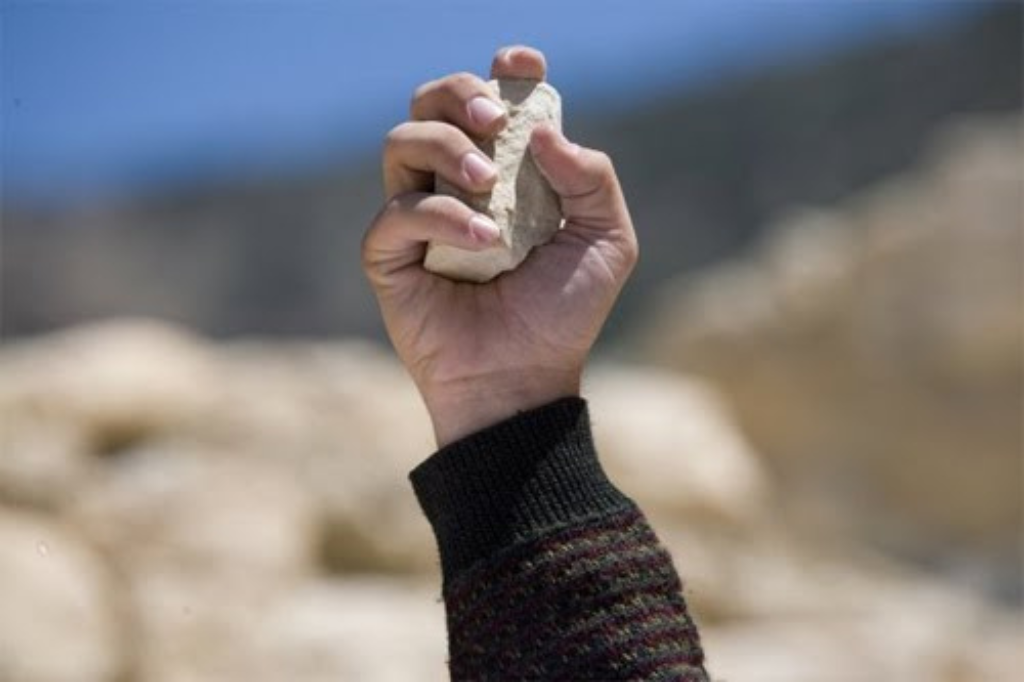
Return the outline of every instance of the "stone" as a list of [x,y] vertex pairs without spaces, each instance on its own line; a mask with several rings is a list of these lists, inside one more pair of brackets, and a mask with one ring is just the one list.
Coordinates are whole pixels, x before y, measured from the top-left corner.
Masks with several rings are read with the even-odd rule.
[[254,651],[247,668],[234,678],[270,682],[281,680],[301,680],[311,682],[331,682],[335,680],[375,680],[383,682],[413,682],[446,679],[446,634],[443,626],[445,615],[433,584],[421,584],[370,577],[355,577],[345,582],[322,580],[304,582],[276,603],[253,634],[251,645]]
[[93,470],[96,459],[89,455],[91,441],[80,426],[67,420],[48,420],[12,410],[0,410],[3,415],[0,426],[0,502],[45,508],[57,508],[76,491]]
[[443,679],[446,674],[444,612],[434,585],[364,576],[344,580],[320,579],[258,585],[245,581],[202,580],[173,571],[134,577],[133,591],[140,607],[140,664],[135,679],[151,682],[219,682],[225,680],[246,680],[252,682],[354,680],[411,681]]
[[99,548],[117,557],[126,570],[163,565],[189,567],[196,577],[218,575],[229,580],[262,578],[275,581],[293,579],[312,570],[316,552],[318,523],[314,502],[289,467],[242,453],[232,457],[217,449],[186,442],[162,441],[135,448],[111,463],[66,506],[77,527]]
[[37,425],[63,427],[65,435],[45,445],[46,454],[33,444],[17,445],[32,450],[28,456],[46,461],[33,464],[36,470],[57,460],[81,469],[72,456],[55,453],[62,448],[81,446],[98,456],[114,455],[119,451],[159,433],[176,431],[208,414],[218,394],[210,389],[223,383],[219,367],[204,345],[185,329],[150,320],[136,319],[92,323],[31,341],[19,341],[7,346],[0,359],[0,412],[6,417],[0,429],[2,441],[16,444],[30,437],[25,431]]
[[0,506],[0,680],[7,682],[108,682],[115,679],[125,679],[126,653],[121,647],[128,637],[118,617],[115,579],[100,554],[76,537],[71,528],[45,516]]
[[[0,618],[0,682],[27,682],[361,680],[430,680],[444,678],[445,634],[435,542],[405,477],[433,448],[430,423],[416,391],[392,353],[361,341],[210,341],[165,324],[115,321],[0,345]],[[714,679],[815,680],[896,679],[911,682],[1011,681],[1019,677],[1024,630],[1015,603],[987,601],[946,581],[865,550],[852,533],[811,534],[784,509],[808,495],[777,475],[776,466],[735,423],[730,384],[718,386],[658,367],[604,362],[589,368],[586,385],[600,455],[614,482],[641,505],[681,571],[690,607],[699,621]],[[827,320],[830,296],[857,272],[844,245],[857,234],[822,234],[819,215],[792,258],[781,245],[763,281],[785,281],[787,315]],[[918,243],[914,234],[886,231],[885,250],[893,256]],[[130,427],[137,437],[107,448],[96,451],[97,438]],[[762,314],[779,315],[772,304],[738,320],[761,339]],[[958,372],[974,372],[968,346]],[[981,343],[975,336],[953,337],[962,344]]]
[[1021,289],[1021,117],[968,119],[946,130],[919,166],[832,207],[801,211],[782,217],[751,252],[695,275],[668,293],[651,314],[645,345],[656,363],[712,380],[733,407],[740,425],[778,480],[798,522],[857,538],[873,547],[946,573],[997,598],[1020,602],[1021,454],[1020,406],[1024,312]]
[[748,526],[764,516],[770,497],[768,478],[757,455],[736,428],[731,413],[715,390],[703,381],[651,367],[604,364],[588,372],[586,392],[593,416],[594,430],[604,464],[615,483],[628,494],[642,496],[645,512],[658,523],[688,527],[700,521],[718,528]]
[[557,91],[547,83],[526,79],[500,79],[489,83],[508,111],[508,124],[496,137],[483,143],[481,148],[498,166],[498,179],[490,193],[470,194],[439,177],[434,184],[436,193],[457,197],[476,210],[493,218],[502,231],[499,245],[476,252],[436,243],[429,244],[424,265],[428,270],[453,279],[480,282],[489,281],[502,272],[515,269],[528,255],[532,248],[550,240],[560,227],[562,218],[559,198],[536,166],[529,152],[530,135],[537,124],[548,123],[561,130],[561,102]]

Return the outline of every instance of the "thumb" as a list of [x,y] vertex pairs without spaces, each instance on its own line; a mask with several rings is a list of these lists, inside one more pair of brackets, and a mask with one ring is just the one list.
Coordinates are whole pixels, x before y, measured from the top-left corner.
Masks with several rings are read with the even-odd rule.
[[563,214],[567,221],[614,225],[628,219],[624,198],[610,158],[602,152],[585,148],[570,142],[560,132],[550,125],[542,124],[533,130],[530,146],[533,159],[556,193],[561,197]]

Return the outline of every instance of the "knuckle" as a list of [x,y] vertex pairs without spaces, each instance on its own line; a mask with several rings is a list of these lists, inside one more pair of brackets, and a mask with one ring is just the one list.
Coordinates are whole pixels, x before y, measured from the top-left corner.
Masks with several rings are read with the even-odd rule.
[[383,152],[385,157],[391,156],[397,147],[401,145],[403,141],[407,136],[410,124],[406,121],[393,127],[385,136],[383,143]]
[[373,228],[372,224],[370,228],[363,236],[360,244],[361,266],[364,272],[368,272],[371,266],[370,249],[369,241],[370,239],[370,232]]
[[463,131],[453,125],[448,124],[444,124],[437,127],[434,137],[435,142],[438,146],[451,151],[459,151],[468,143],[468,139]]
[[361,266],[364,272],[369,273],[373,267],[372,248],[372,241],[374,233],[377,228],[377,219],[375,219],[364,234],[362,238],[360,246]]
[[361,264],[364,272],[371,273],[375,264],[375,245],[378,241],[385,223],[401,205],[400,197],[395,196],[386,201],[371,221],[369,226],[362,236],[360,247]]
[[590,167],[590,173],[595,182],[596,186],[603,192],[612,191],[617,187],[618,182],[613,162],[607,153],[600,151],[594,151]]
[[457,92],[461,91],[465,91],[474,87],[479,79],[474,74],[467,72],[458,72],[449,76],[446,80],[446,85],[452,90]]
[[638,241],[632,234],[625,242],[623,246],[623,254],[628,268],[631,269],[637,264],[640,254]]
[[420,136],[419,143],[428,149],[435,163],[442,165],[450,160],[461,156],[472,144],[463,131],[451,124],[436,122],[425,128]]
[[376,215],[372,223],[373,226],[377,226],[385,220],[386,218],[397,210],[401,208],[403,195],[399,194],[391,197],[386,201]]
[[614,179],[615,175],[614,165],[609,155],[602,151],[595,151],[593,159],[593,167],[595,175],[603,179]]
[[419,85],[413,92],[409,104],[409,113],[412,118],[418,118],[422,110],[423,104],[437,87],[437,81],[430,81]]

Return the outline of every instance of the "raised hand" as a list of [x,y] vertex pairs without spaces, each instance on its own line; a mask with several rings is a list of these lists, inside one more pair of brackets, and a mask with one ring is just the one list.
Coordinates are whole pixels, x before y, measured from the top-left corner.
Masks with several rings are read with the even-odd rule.
[[[494,184],[496,171],[474,142],[494,135],[506,123],[502,106],[482,79],[466,73],[444,77],[418,88],[412,102],[410,119],[388,133],[382,162],[387,201],[369,228],[363,243],[363,267],[376,293],[389,336],[422,395],[432,419],[439,447],[517,413],[578,392],[585,359],[638,256],[636,236],[612,163],[606,155],[571,143],[550,127],[537,127],[530,142],[535,162],[560,196],[565,224],[552,241],[535,249],[519,268],[484,284],[455,282],[426,271],[422,265],[428,241],[436,241],[475,251],[491,245],[499,236],[495,224],[456,199],[431,193],[435,173],[469,191],[484,191]],[[544,79],[546,70],[543,54],[527,47],[511,47],[497,52],[490,69],[493,77]]]

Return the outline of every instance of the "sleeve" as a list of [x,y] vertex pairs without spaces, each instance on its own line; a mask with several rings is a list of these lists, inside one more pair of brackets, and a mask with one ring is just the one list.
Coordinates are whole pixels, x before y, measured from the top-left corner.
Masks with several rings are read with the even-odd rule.
[[592,440],[586,403],[580,398],[566,398],[517,416],[445,447],[414,470],[410,477],[419,502],[434,530],[440,552],[449,639],[450,672],[453,680],[707,680],[698,633],[682,595],[682,585],[669,557],[636,505],[609,482],[598,460]]

